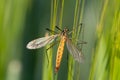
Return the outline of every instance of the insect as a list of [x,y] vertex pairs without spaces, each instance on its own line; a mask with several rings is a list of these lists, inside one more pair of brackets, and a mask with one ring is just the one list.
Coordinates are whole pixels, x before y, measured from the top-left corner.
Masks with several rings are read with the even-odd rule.
[[[51,43],[58,37],[60,37],[60,42],[58,47],[56,59],[55,72],[58,72],[60,65],[63,53],[65,44],[66,43],[67,48],[69,52],[74,58],[76,61],[81,62],[82,62],[84,58],[82,53],[81,52],[72,42],[68,37],[69,30],[66,28],[62,30],[58,27],[56,26],[57,29],[61,31],[61,33],[57,33],[58,34],[53,35],[40,38],[34,40],[29,42],[27,45],[27,48],[30,49],[36,49],[46,46],[46,45]],[[47,28],[48,31],[55,32],[55,33],[57,32],[53,31]]]

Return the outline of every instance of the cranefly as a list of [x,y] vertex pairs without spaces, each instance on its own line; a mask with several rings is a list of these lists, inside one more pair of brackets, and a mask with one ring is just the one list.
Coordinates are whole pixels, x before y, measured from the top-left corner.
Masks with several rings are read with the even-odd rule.
[[60,41],[57,52],[56,61],[55,72],[58,72],[60,65],[63,53],[65,44],[66,42],[67,48],[70,53],[74,58],[75,60],[79,62],[83,62],[84,57],[83,56],[83,55],[79,49],[74,45],[68,37],[69,32],[70,31],[66,28],[62,30],[58,27],[56,26],[57,29],[61,31],[61,33],[57,33],[56,32],[49,29],[46,30],[53,32],[54,32],[57,34],[53,35],[44,37],[33,40],[28,43],[27,46],[28,49],[37,49],[43,47],[48,44],[52,43],[57,37],[60,37]]

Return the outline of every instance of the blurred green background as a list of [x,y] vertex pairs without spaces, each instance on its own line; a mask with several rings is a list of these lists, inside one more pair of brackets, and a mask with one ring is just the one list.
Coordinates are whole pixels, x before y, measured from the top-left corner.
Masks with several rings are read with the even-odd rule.
[[[120,0],[0,0],[0,80],[120,80]],[[66,27],[71,30],[75,30],[72,35],[73,41],[76,45],[75,37],[79,41],[81,34],[79,34],[80,30],[77,26],[82,22],[83,26],[84,40],[82,36],[82,39],[88,43],[82,46],[82,52],[84,55],[85,59],[84,63],[77,63],[70,54],[67,60],[67,54],[68,52],[66,47],[65,49],[60,68],[57,74],[54,73],[55,63],[55,58],[57,50],[58,45],[57,45],[48,51],[49,63],[47,61],[45,50],[48,46],[47,47],[35,50],[27,50],[26,46],[28,42],[34,39],[45,36],[46,32],[45,28],[50,28],[55,31],[55,24],[63,29]]]

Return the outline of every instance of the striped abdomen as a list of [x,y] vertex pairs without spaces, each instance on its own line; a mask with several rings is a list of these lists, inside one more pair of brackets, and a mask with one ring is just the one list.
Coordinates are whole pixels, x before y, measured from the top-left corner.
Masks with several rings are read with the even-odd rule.
[[66,39],[66,36],[62,36],[61,39],[57,52],[56,61],[55,73],[56,71],[57,73],[60,66],[61,61],[63,52]]

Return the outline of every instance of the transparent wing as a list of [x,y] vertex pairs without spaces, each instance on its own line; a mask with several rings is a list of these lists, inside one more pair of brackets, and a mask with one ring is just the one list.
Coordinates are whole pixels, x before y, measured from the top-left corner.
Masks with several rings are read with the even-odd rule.
[[43,47],[48,44],[49,44],[54,41],[54,39],[59,35],[57,34],[55,35],[49,36],[36,39],[28,43],[26,47],[29,49],[35,49]]
[[70,39],[69,41],[68,37],[66,43],[68,50],[72,56],[73,56],[75,60],[79,62],[83,62],[84,61],[84,57],[80,50],[76,47],[75,47],[74,43],[73,45]]

